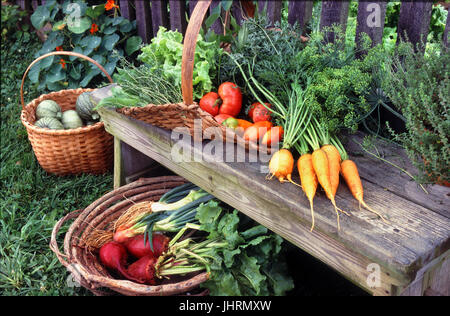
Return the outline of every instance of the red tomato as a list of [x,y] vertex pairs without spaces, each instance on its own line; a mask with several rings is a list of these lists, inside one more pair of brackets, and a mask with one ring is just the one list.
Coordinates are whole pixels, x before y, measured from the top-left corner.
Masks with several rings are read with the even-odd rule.
[[232,116],[227,114],[219,114],[214,117],[216,121],[220,124],[228,118],[232,118]]
[[240,88],[235,84],[231,82],[225,82],[220,85],[218,89],[218,93],[222,101],[222,105],[220,106],[219,113],[222,114],[227,114],[234,117],[239,114],[242,106],[242,94]]
[[199,103],[200,108],[214,116],[218,115],[219,113],[219,107],[222,102],[222,101],[219,96],[216,92],[209,92],[202,97]]
[[[260,103],[256,103],[253,109],[251,119],[252,117],[253,122],[266,121],[271,121],[271,113],[265,106]],[[272,106],[268,103],[265,103],[266,106],[270,108]]]

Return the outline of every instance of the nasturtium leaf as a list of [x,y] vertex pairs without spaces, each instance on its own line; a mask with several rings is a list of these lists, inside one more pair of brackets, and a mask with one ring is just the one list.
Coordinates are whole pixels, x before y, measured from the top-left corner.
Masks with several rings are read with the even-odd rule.
[[106,50],[111,51],[114,47],[120,38],[119,35],[115,34],[110,34],[112,35],[105,36],[103,39],[102,43]]
[[80,82],[80,86],[82,87],[86,87],[92,79],[94,77],[100,73],[102,71],[99,69],[94,69],[90,68],[88,72],[84,77],[82,81]]
[[68,29],[72,32],[76,34],[80,34],[91,28],[92,22],[90,18],[86,17],[81,17],[83,18],[75,18],[71,20],[69,19],[68,18],[67,23]]
[[104,13],[105,9],[104,5],[102,4],[92,7],[88,7],[86,10],[85,14],[93,19],[97,18],[98,17],[102,14]]
[[130,32],[133,28],[133,27],[132,23],[127,20],[124,20],[119,26],[119,28],[120,32],[125,33],[126,33]]
[[125,50],[128,56],[132,55],[135,52],[139,50],[140,46],[142,43],[142,38],[139,36],[133,36],[129,38],[126,40]]
[[94,49],[100,46],[102,40],[101,37],[97,36],[90,35],[85,37],[80,41],[80,45],[84,48],[89,48]]
[[50,17],[50,13],[49,9],[45,6],[38,6],[30,18],[32,24],[35,29],[39,29],[43,27]]

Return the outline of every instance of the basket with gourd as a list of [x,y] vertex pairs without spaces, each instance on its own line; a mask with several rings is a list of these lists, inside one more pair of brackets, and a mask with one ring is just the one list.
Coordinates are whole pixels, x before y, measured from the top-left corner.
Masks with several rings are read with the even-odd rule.
[[95,111],[90,95],[93,89],[73,89],[63,90],[42,95],[25,105],[23,93],[24,80],[32,66],[43,58],[55,55],[66,55],[79,57],[95,64],[105,75],[112,84],[112,79],[103,67],[94,60],[81,54],[73,52],[58,51],[49,53],[39,57],[30,64],[24,74],[20,90],[22,107],[21,120],[27,131],[29,139],[36,157],[41,167],[49,173],[60,175],[88,173],[97,174],[104,173],[111,169],[113,161],[113,136],[106,132],[103,122],[99,122],[99,116]]

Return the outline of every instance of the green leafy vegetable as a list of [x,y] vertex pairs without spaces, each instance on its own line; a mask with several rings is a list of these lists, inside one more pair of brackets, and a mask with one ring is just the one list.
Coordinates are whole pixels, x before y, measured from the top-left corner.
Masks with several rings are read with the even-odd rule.
[[237,210],[230,212],[221,208],[217,201],[211,201],[197,208],[197,218],[200,223],[200,229],[209,233],[207,240],[220,238],[226,241],[227,247],[213,249],[211,253],[214,260],[210,265],[211,278],[201,285],[210,290],[211,295],[283,295],[294,287],[293,281],[287,273],[287,267],[283,260],[282,249],[281,245],[284,240],[279,236],[269,232],[264,226],[252,224],[251,227],[245,227],[245,217],[239,214]]
[[[161,26],[156,37],[153,38],[151,43],[141,49],[142,53],[138,57],[139,60],[150,66],[151,71],[162,70],[163,76],[176,86],[181,88],[181,66],[182,64],[183,38],[182,34],[176,31],[169,31]],[[211,91],[213,87],[213,81],[216,75],[216,60],[220,53],[220,49],[215,42],[206,42],[201,35],[199,35],[196,46],[194,59],[193,88],[194,99],[199,99],[207,92]]]

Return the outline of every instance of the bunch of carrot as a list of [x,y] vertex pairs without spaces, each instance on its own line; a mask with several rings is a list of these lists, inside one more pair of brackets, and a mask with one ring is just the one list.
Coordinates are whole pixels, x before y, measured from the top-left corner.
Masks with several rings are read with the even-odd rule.
[[[336,206],[335,199],[336,193],[339,185],[340,175],[343,177],[350,191],[357,201],[367,209],[376,214],[384,221],[387,222],[382,215],[368,206],[363,199],[363,186],[355,162],[349,159],[348,155],[337,137],[330,137],[325,128],[319,124],[316,118],[313,118],[305,134],[296,146],[301,156],[297,162],[297,166],[301,182],[302,188],[310,203],[312,218],[311,232],[314,227],[314,220],[313,201],[319,182],[325,192],[327,197],[331,200],[336,212],[338,229],[340,229],[339,212],[350,215]],[[309,153],[308,143],[314,152]]]
[[[340,231],[339,212],[348,215],[350,214],[337,207],[335,200],[341,174],[355,199],[368,210],[378,215],[382,220],[387,222],[379,213],[371,208],[364,202],[362,183],[355,163],[351,160],[337,137],[330,137],[325,124],[320,124],[307,105],[307,95],[308,83],[303,90],[298,83],[293,83],[288,92],[290,97],[287,105],[283,104],[273,93],[259,83],[252,73],[251,65],[248,65],[248,77],[239,63],[230,55],[236,63],[253,95],[261,104],[266,104],[259,95],[261,95],[269,101],[272,106],[266,108],[280,124],[284,131],[282,148],[274,153],[269,162],[269,168],[270,174],[268,179],[275,177],[281,182],[288,181],[297,185],[292,179],[292,174],[294,167],[294,160],[291,149],[295,148],[300,154],[297,164],[302,189],[310,202],[312,221],[311,232],[314,228],[314,219],[313,200],[319,183],[334,206],[337,217],[337,226]],[[311,147],[312,153],[308,148]]]

